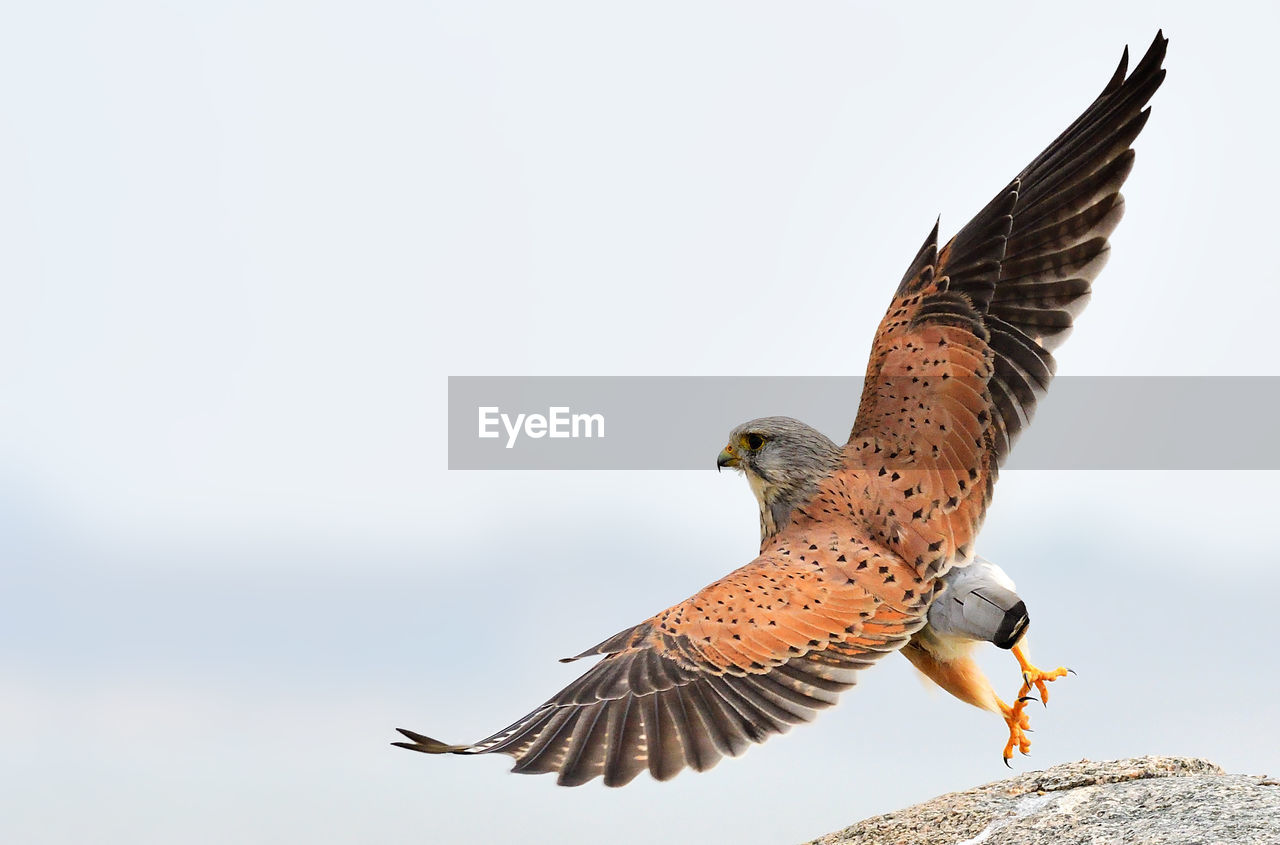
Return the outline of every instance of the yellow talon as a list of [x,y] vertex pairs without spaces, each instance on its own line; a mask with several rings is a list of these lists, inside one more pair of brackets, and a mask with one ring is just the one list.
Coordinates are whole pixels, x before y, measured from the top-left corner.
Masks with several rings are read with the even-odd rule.
[[1039,692],[1041,701],[1047,703],[1049,695],[1046,684],[1066,675],[1070,671],[1063,667],[1047,672],[1041,670],[1030,663],[1020,643],[1011,649],[1021,668],[1023,682],[1012,706],[999,702],[1000,708],[1009,730],[1009,738],[1001,755],[1008,766],[1015,749],[1024,755],[1029,754],[1031,743],[1025,732],[1030,730],[1029,716],[1026,712],[1027,703],[1033,699],[1028,697],[1033,687]]
[[1001,709],[1009,730],[1009,738],[1001,755],[1008,766],[1015,747],[1024,755],[1029,754],[1031,743],[1024,731],[1029,729],[1029,717],[1024,711],[1027,702],[1016,702],[1013,707],[1009,707],[1001,702]]
[[[1049,698],[1049,694],[1046,684],[1065,676],[1068,672],[1067,668],[1062,667],[1046,672],[1034,666],[1025,655],[1021,643],[1012,648],[1013,655],[1017,659],[1022,670],[1023,683],[1016,697],[1020,700],[1026,697],[1030,692],[1033,685],[1039,693],[1042,703],[1047,705]],[[1018,705],[1025,702],[1018,701]]]

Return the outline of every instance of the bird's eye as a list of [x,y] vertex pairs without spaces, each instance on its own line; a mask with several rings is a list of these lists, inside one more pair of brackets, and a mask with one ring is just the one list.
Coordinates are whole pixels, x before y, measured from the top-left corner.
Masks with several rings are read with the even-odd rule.
[[745,441],[748,447],[752,451],[757,451],[764,445],[764,438],[759,434],[751,433],[745,436]]

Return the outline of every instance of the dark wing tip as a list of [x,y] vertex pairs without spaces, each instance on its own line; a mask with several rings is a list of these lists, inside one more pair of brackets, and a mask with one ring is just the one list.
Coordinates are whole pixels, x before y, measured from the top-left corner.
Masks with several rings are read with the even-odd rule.
[[1112,76],[1104,88],[1101,96],[1105,96],[1115,91],[1123,82],[1126,77],[1129,58],[1129,49],[1127,44],[1122,51],[1122,55],[1117,67]]
[[407,729],[398,728],[395,730],[413,742],[392,742],[394,746],[429,754],[459,753],[468,750],[470,746],[462,745],[451,745]]
[[595,656],[615,654],[633,646],[649,634],[653,627],[651,621],[647,621],[623,630],[605,640],[593,647],[573,656],[559,659],[559,663],[569,663],[581,659]]
[[1163,30],[1159,30],[1133,73],[1137,76],[1142,70],[1161,66],[1167,53],[1168,40],[1163,34]]
[[[1167,50],[1168,41],[1161,28],[1156,34],[1151,44],[1134,70],[1133,76],[1138,77],[1149,71],[1153,66],[1157,67],[1162,64]],[[1129,58],[1129,49],[1126,44],[1116,70],[1102,92],[1102,96],[1112,93],[1122,85],[1126,78]]]
[[926,269],[936,266],[938,252],[937,248],[940,219],[939,214],[931,231],[925,240],[901,281],[896,295],[902,295],[908,292],[912,287],[920,284]]
[[1169,39],[1164,35],[1162,27],[1157,32],[1148,50],[1149,53],[1158,47],[1161,51],[1161,57],[1167,48]]

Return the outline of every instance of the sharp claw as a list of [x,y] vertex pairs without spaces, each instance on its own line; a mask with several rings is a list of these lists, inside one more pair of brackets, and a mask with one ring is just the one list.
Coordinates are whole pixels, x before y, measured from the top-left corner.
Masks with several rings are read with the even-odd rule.
[[1010,761],[1014,747],[1024,756],[1030,756],[1031,739],[1025,735],[1034,732],[1028,725],[1029,719],[1025,711],[1027,702],[1038,701],[1047,708],[1050,694],[1048,683],[1067,674],[1077,674],[1074,670],[1063,667],[1047,672],[1030,665],[1025,656],[1015,648],[1015,654],[1021,666],[1022,687],[1018,690],[1013,707],[1002,706],[1005,718],[1010,730],[1010,738],[1004,752],[1004,759],[1007,767],[1012,768]]

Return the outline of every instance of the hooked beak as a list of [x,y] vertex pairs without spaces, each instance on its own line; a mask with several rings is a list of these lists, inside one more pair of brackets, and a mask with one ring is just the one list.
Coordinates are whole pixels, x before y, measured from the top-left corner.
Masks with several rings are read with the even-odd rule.
[[736,468],[739,464],[739,460],[732,445],[727,445],[718,455],[716,464],[719,471],[726,467],[731,467]]

